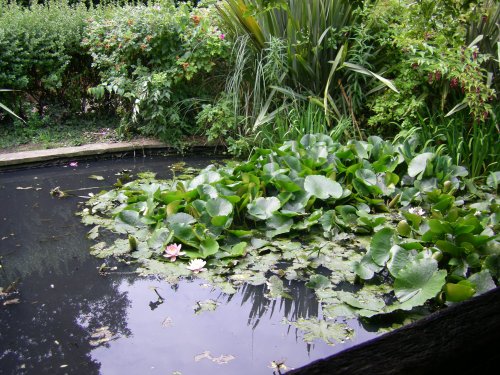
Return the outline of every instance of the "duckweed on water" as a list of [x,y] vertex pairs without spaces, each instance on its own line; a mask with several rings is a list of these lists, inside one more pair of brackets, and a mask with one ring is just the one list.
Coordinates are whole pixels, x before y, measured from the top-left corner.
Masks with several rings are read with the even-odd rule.
[[[462,167],[452,165],[450,157],[428,152],[419,152],[411,139],[399,144],[393,144],[371,136],[367,142],[355,141],[342,145],[323,135],[307,135],[298,142],[290,141],[275,149],[258,149],[247,162],[229,164],[224,167],[209,166],[194,176],[182,175],[169,181],[156,180],[153,174],[142,174],[139,179],[92,197],[81,214],[83,223],[94,226],[88,234],[91,239],[104,239],[92,247],[92,254],[102,258],[111,257],[138,264],[138,272],[144,275],[159,275],[172,284],[195,274],[225,293],[232,294],[243,284],[267,286],[267,298],[291,298],[282,280],[300,280],[314,290],[322,306],[322,319],[300,319],[288,323],[303,331],[306,342],[319,337],[330,343],[350,338],[351,333],[339,318],[368,318],[400,311],[410,311],[429,303],[436,306],[462,301],[496,287],[500,273],[500,250],[498,235],[500,212],[497,191],[500,173],[491,174],[480,188],[466,178],[468,172]],[[217,308],[217,303],[200,302],[198,312]],[[168,244],[171,252],[175,243],[177,256],[164,255]],[[110,232],[122,234],[123,238],[110,240]],[[346,282],[357,286],[347,289],[341,286]],[[175,171],[182,172],[181,166],[174,166]]]

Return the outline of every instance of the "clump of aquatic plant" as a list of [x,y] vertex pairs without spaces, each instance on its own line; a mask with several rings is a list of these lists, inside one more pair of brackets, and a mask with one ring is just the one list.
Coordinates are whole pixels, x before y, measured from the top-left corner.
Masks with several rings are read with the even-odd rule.
[[[129,239],[118,239],[110,245],[100,241],[91,251],[99,257],[115,256],[126,261],[137,260],[142,274],[158,274],[173,282],[196,273],[228,293],[234,293],[240,284],[267,285],[269,298],[290,298],[282,280],[302,280],[314,290],[323,307],[324,316],[331,319],[341,316],[371,316],[398,311],[409,311],[430,301],[439,304],[461,301],[495,287],[500,273],[498,237],[499,200],[496,194],[500,173],[491,173],[482,189],[465,179],[468,170],[452,164],[450,157],[430,152],[418,152],[411,140],[394,144],[375,137],[341,144],[324,135],[306,135],[299,141],[289,141],[274,149],[258,149],[248,161],[219,168],[210,165],[192,179],[161,181],[149,178],[133,181],[93,197],[81,214],[84,223],[96,225],[89,234],[95,239],[103,229],[128,235]],[[339,283],[360,282],[362,287],[355,293],[338,289]]]

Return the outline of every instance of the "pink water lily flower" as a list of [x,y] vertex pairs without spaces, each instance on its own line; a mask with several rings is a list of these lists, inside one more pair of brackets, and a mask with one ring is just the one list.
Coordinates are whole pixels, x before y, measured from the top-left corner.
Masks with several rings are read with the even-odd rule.
[[194,259],[190,261],[187,267],[187,269],[191,270],[192,272],[196,274],[203,271],[206,271],[206,268],[203,267],[206,265],[206,261],[205,261],[201,259]]
[[176,243],[168,245],[167,246],[163,255],[164,257],[169,258],[171,262],[174,262],[178,256],[185,255],[185,252],[180,251],[182,246],[181,244],[174,244]]
[[76,167],[78,166],[78,162],[74,161],[72,162],[70,162],[69,165],[71,167]]

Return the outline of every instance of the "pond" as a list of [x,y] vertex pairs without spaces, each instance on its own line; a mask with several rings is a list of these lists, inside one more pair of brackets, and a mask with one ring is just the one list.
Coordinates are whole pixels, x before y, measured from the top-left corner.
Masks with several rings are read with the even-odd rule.
[[[363,342],[379,335],[374,328],[365,327],[355,319],[346,322],[356,332],[352,339],[332,346],[320,340],[304,343],[302,332],[282,320],[323,316],[313,291],[298,282],[285,282],[292,299],[267,299],[265,285],[242,285],[234,295],[227,295],[198,278],[188,278],[173,286],[155,277],[140,277],[124,263],[106,263],[108,273],[102,270],[103,260],[90,256],[89,249],[94,242],[87,238],[88,229],[75,214],[87,195],[112,186],[120,172],[126,170],[134,175],[144,171],[155,171],[159,178],[171,178],[171,166],[183,160],[189,166],[200,168],[212,162],[215,157],[198,155],[188,157],[168,156],[92,161],[80,161],[77,166],[60,165],[4,172],[0,172],[0,258],[1,262],[0,287],[15,283],[20,293],[3,300],[0,309],[1,336],[0,345],[0,366],[2,374],[135,374],[139,373],[164,374],[269,374],[278,373],[272,364],[284,362],[288,368],[296,368]],[[54,198],[49,192],[56,187],[73,193],[65,199]],[[88,176],[103,176],[104,180],[94,180]]]

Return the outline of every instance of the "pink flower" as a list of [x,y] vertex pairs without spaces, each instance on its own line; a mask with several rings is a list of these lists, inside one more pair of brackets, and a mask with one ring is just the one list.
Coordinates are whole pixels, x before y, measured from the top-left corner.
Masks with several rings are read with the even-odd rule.
[[206,261],[205,261],[201,259],[194,259],[190,261],[187,267],[187,269],[191,270],[192,272],[196,274],[203,271],[206,271],[206,268],[202,268],[206,265]]
[[74,161],[75,162],[70,162],[69,165],[71,167],[78,167],[78,162]]
[[163,255],[164,257],[169,258],[171,262],[174,262],[178,256],[185,255],[185,252],[180,252],[182,245],[180,244],[171,244],[166,247],[165,252]]
[[223,40],[225,39],[225,34],[221,33],[219,36],[220,39]]

